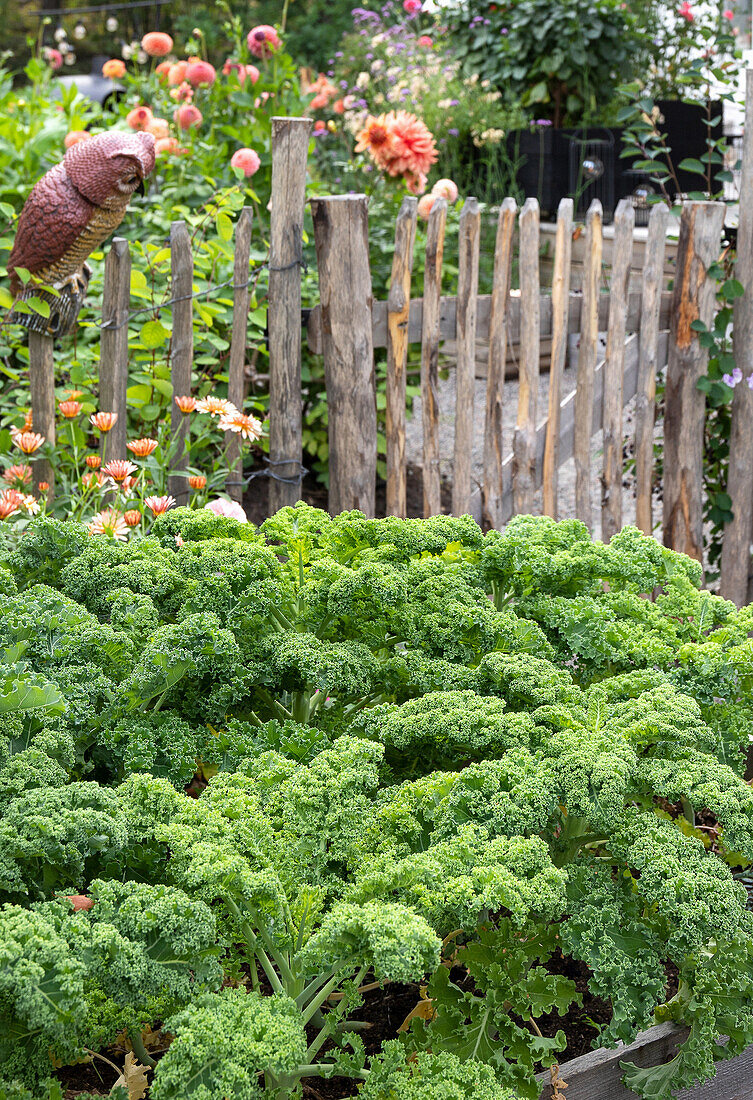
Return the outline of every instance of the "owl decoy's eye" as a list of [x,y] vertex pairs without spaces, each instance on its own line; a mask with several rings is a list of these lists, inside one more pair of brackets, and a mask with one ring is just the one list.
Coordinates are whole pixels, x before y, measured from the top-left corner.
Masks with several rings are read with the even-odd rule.
[[134,173],[130,176],[126,178],[125,183],[129,185],[136,184],[139,179],[138,175]]

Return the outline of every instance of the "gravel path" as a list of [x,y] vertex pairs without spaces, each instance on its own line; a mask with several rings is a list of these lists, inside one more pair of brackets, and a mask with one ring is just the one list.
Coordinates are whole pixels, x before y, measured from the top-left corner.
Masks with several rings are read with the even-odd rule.
[[[441,470],[443,477],[451,482],[454,439],[455,373],[451,369],[447,378],[439,380]],[[472,504],[472,512],[479,521],[481,516],[480,486],[482,477],[486,381],[477,377],[475,391],[472,475],[475,489]],[[599,478],[602,465],[602,432],[592,437],[592,484],[591,491],[595,538],[601,538],[601,488]],[[559,468],[559,518],[575,516],[575,461],[571,458]],[[421,466],[422,444],[421,401],[418,396],[414,401],[413,414],[408,421],[406,435],[406,456],[409,465]],[[505,382],[504,391],[503,432],[504,454],[510,453],[517,414],[518,382],[512,379]],[[632,473],[623,478],[623,524],[635,523],[635,504]],[[545,419],[548,405],[549,373],[540,375],[538,399],[538,421]],[[631,453],[634,434],[633,416],[634,400],[625,407],[623,418],[623,437],[629,444]],[[562,373],[562,399],[575,389],[576,369],[572,364]],[[536,496],[535,512],[541,512],[541,491]],[[655,500],[654,517],[661,513]]]

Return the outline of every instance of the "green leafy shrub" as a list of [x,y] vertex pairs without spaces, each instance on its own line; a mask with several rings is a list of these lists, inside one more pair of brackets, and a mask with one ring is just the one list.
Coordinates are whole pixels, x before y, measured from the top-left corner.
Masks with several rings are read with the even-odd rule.
[[[561,1057],[565,1036],[543,1019],[577,1010],[581,995],[555,964],[561,956],[583,969],[590,991],[611,1007],[594,1043],[610,1046],[665,1018],[691,1028],[674,1061],[648,1070],[625,1063],[625,1081],[648,1100],[712,1076],[716,1057],[738,1054],[753,1038],[753,920],[739,872],[753,860],[753,793],[743,777],[753,715],[753,614],[699,589],[699,565],[626,528],[607,545],[593,542],[578,522],[521,517],[486,537],[468,517],[423,521],[371,520],[354,511],[334,518],[302,504],[279,512],[258,529],[176,508],[141,541],[122,547],[48,519],[35,520],[7,561],[15,585],[0,600],[0,902],[0,1054],[9,1089],[55,1090],[49,1052],[65,1064],[127,1032],[139,1050],[142,1030],[160,1024],[174,1039],[150,1078],[154,1097],[295,1096],[310,1076],[350,1076],[371,1099],[537,1100],[536,1073]],[[388,982],[425,984],[409,1028],[374,1052],[361,1037],[365,991]],[[667,967],[678,975],[677,991],[667,992]],[[67,896],[91,906],[74,913]]]

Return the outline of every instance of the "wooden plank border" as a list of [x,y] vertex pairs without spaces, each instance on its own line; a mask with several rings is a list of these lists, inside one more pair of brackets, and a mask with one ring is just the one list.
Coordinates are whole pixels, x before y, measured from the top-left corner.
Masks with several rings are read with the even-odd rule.
[[[628,1045],[619,1044],[613,1049],[597,1049],[560,1066],[560,1079],[567,1084],[566,1100],[635,1100],[637,1094],[625,1088],[621,1081],[624,1072],[619,1063],[627,1061],[633,1062],[641,1068],[659,1065],[672,1059],[688,1034],[688,1029],[666,1022],[651,1028],[637,1036],[634,1042]],[[681,1089],[676,1094],[676,1100],[753,1100],[753,1044],[737,1058],[716,1062],[716,1077],[691,1089]],[[541,1085],[540,1100],[552,1100],[554,1094],[549,1070],[536,1076]]]

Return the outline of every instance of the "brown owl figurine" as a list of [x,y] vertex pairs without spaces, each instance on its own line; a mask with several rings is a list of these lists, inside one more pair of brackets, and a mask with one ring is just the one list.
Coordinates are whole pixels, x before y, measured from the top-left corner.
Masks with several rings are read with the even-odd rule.
[[[123,219],[131,196],[143,183],[155,165],[154,139],[151,134],[110,131],[79,142],[67,151],[63,160],[44,175],[34,186],[19,216],[16,236],[8,263],[12,291],[17,301],[36,295],[50,302],[50,318],[45,318],[37,313],[13,313],[10,319],[35,331],[61,336],[73,327],[91,274],[86,259],[117,227]],[[26,287],[16,275],[16,268],[26,268],[35,278]],[[59,293],[59,297],[42,293],[34,282],[52,285]]]

